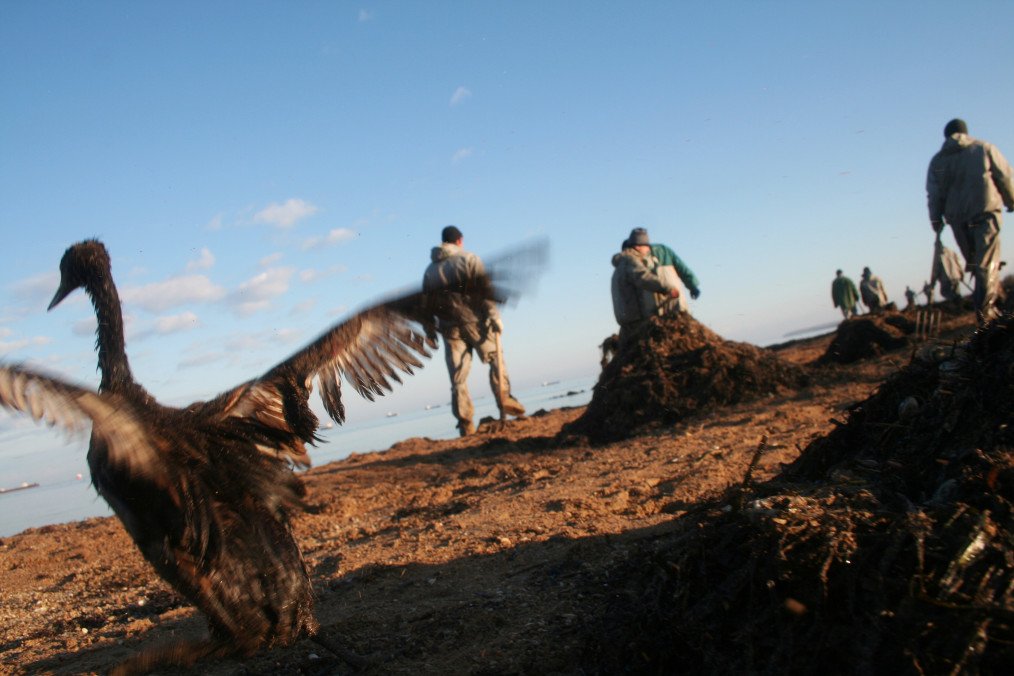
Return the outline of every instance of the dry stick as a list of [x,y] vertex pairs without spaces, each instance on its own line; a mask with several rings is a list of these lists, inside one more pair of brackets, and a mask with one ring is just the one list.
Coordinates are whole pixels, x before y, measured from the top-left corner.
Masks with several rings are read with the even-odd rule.
[[763,435],[750,461],[741,484],[742,489],[748,488],[752,479],[752,475],[758,464],[761,456],[766,449],[767,445],[767,435]]
[[506,381],[503,356],[501,335],[499,331],[494,331],[496,346],[499,393],[498,401],[501,424],[506,426],[505,398],[507,394],[506,387]]
[[761,456],[766,449],[767,443],[767,435],[763,435],[749,463],[738,491],[735,502],[737,509],[742,509],[744,496],[751,482],[753,473],[759,462]]

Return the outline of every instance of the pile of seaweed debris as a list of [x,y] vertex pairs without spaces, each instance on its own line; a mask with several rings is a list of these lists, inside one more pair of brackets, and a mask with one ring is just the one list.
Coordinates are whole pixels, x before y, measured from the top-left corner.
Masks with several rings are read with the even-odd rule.
[[1008,315],[980,331],[960,347],[927,349],[868,398],[851,409],[847,422],[809,446],[778,478],[763,484],[732,489],[721,500],[682,517],[672,533],[655,538],[595,582],[613,590],[614,602],[601,616],[587,620],[586,665],[594,672],[681,673],[811,673],[826,670],[860,673],[1001,673],[1014,661],[1014,317]]
[[785,361],[772,352],[749,344],[726,341],[690,316],[685,314],[669,317],[656,317],[645,323],[605,366],[595,387],[592,399],[584,414],[565,429],[564,433],[587,435],[594,443],[623,439],[647,427],[673,424],[697,412],[719,405],[727,405],[799,388],[808,384],[808,375],[803,368]]
[[839,324],[834,338],[819,361],[823,363],[835,363],[846,364],[873,357],[905,347],[909,343],[908,336],[915,331],[915,324],[910,318],[899,312],[863,315],[845,320]]

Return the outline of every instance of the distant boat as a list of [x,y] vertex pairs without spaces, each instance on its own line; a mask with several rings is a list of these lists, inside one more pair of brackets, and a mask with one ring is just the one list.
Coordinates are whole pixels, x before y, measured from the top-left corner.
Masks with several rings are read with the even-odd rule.
[[542,383],[542,387],[545,387],[557,384],[559,384],[560,380],[555,380],[551,381],[543,381]]
[[394,417],[398,415],[398,413],[396,412],[387,412],[386,415],[386,417]]
[[430,404],[425,406],[425,410],[431,410],[437,408],[441,406],[440,404]]
[[32,483],[24,482],[19,486],[8,488],[0,488],[0,494],[14,492],[28,489],[40,486],[38,483]]

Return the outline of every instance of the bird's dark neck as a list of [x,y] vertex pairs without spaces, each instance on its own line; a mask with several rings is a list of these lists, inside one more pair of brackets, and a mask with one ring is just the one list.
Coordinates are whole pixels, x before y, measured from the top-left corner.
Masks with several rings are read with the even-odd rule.
[[98,365],[101,372],[100,389],[104,391],[124,392],[135,385],[126,353],[122,312],[118,293],[109,272],[105,271],[86,284],[86,290],[92,301],[97,317],[96,344],[98,355]]

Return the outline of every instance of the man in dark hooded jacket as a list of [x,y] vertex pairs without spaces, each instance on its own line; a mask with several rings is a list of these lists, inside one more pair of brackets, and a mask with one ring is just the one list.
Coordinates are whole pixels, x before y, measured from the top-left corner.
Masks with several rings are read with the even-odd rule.
[[980,325],[996,317],[999,283],[1001,207],[1014,212],[1014,182],[1010,165],[997,148],[991,144],[969,136],[966,123],[960,119],[953,119],[945,125],[943,146],[930,161],[927,176],[927,191],[929,218],[935,231],[939,234],[945,223],[950,224],[955,239],[965,260],[966,269],[973,274],[975,281],[973,299]]

